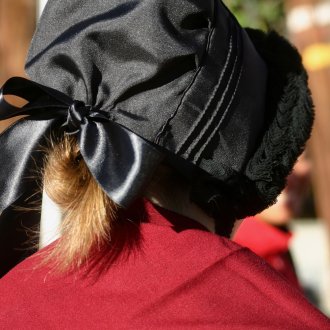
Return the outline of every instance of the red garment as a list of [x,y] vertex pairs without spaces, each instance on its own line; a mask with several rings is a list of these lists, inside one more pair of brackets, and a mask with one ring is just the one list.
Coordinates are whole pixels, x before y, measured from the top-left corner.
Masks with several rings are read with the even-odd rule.
[[258,255],[263,258],[275,269],[282,274],[294,285],[299,288],[300,287],[292,261],[289,252],[289,242],[292,236],[292,233],[284,231],[261,220],[257,217],[251,217],[245,219],[238,229],[233,239],[237,243],[248,248]]
[[[261,259],[246,249],[231,241],[208,232],[193,221],[168,211],[153,207],[149,202],[145,206],[147,213],[139,227],[140,241],[129,255],[124,253],[108,267],[103,267],[103,272],[84,274],[56,275],[43,266],[37,267],[41,259],[40,253],[31,257],[22,263],[0,280],[0,329],[250,329],[330,329],[330,321],[308,303],[299,292],[291,286]],[[134,220],[131,215],[128,220]]]

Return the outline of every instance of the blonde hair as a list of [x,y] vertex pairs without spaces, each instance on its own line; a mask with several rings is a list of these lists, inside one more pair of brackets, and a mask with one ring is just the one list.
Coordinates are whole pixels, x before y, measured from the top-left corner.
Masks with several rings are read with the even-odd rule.
[[[68,134],[63,137],[51,139],[44,165],[44,188],[47,194],[61,209],[63,213],[63,218],[60,230],[61,237],[46,255],[45,261],[54,264],[56,270],[65,271],[76,269],[87,263],[94,267],[101,254],[98,252],[106,252],[108,260],[113,260],[122,252],[124,245],[128,245],[127,253],[132,250],[138,245],[138,224],[127,223],[122,219],[116,222],[120,209],[104,192],[89,171],[80,153],[76,139]],[[190,185],[186,180],[169,166],[161,164],[146,188],[143,195],[154,203],[185,215],[184,209],[188,205],[191,209],[188,192]],[[112,253],[107,253],[110,248]]]
[[61,237],[52,248],[46,258],[46,261],[55,262],[56,270],[65,271],[80,267],[84,264],[92,257],[93,253],[101,250],[110,245],[111,239],[111,231],[113,222],[117,218],[118,207],[102,190],[91,174],[81,156],[77,142],[75,138],[71,136],[66,135],[58,141],[52,140],[50,150],[46,158],[44,169],[44,188],[48,195],[55,203],[59,205],[63,213],[63,218],[61,226]]

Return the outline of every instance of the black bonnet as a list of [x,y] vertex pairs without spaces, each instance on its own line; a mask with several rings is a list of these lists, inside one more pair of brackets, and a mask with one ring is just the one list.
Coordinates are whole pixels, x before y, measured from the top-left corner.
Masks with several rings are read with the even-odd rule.
[[[208,0],[179,1],[175,0],[105,1],[69,1],[64,6],[62,1],[50,0],[46,8],[33,40],[26,65],[27,73],[34,81],[59,90],[73,98],[109,112],[111,119],[149,141],[164,147],[208,171],[210,167],[203,154],[213,139],[222,140],[216,142],[215,155],[208,153],[207,158],[220,157],[222,162],[240,172],[254,148],[256,139],[262,129],[267,71],[263,62],[259,57],[246,34],[220,1]],[[221,166],[217,166],[215,176],[222,175]]]
[[[111,0],[73,0],[69,1],[49,0],[34,36],[26,64],[26,71],[33,81],[60,91],[66,95],[106,114],[107,119],[154,146],[167,156],[169,162],[193,181],[191,198],[214,216],[224,215],[230,219],[239,218],[259,211],[273,202],[284,186],[285,180],[310,133],[313,115],[305,74],[299,55],[285,40],[273,33],[267,35],[262,32],[242,29],[220,0],[147,0],[133,1]],[[148,163],[149,159],[146,155],[142,162]]]

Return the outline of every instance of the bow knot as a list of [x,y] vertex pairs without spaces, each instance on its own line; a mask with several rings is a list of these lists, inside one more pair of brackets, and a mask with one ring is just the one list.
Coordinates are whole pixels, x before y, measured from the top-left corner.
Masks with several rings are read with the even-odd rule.
[[[151,175],[163,158],[163,154],[151,144],[124,127],[112,121],[106,111],[102,111],[96,106],[86,105],[81,101],[76,101],[59,91],[23,78],[16,77],[8,80],[0,90],[0,120],[24,115],[30,120],[22,119],[0,134],[0,148],[1,152],[0,171],[0,213],[14,202],[25,192],[29,190],[29,180],[24,178],[35,176],[37,161],[42,161],[41,154],[36,151],[44,142],[46,137],[52,129],[62,126],[68,135],[79,134],[78,141],[80,152],[91,173],[102,188],[113,201],[123,206],[127,206],[140,192],[149,180]],[[5,100],[5,95],[14,95],[24,99],[29,102],[22,108],[14,106]]]
[[69,106],[68,110],[67,119],[65,124],[63,125],[66,129],[68,134],[76,134],[80,128],[81,125],[88,116],[91,111],[92,107],[91,106],[87,106],[81,101],[76,101],[76,100]]

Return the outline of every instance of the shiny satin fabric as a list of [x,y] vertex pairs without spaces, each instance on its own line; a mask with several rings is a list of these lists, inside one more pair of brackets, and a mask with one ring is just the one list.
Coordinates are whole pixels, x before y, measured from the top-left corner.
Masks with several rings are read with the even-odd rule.
[[[39,150],[44,143],[48,133],[52,130],[63,128],[64,134],[76,134],[81,154],[91,173],[111,199],[120,205],[125,206],[129,205],[142,189],[163,157],[161,152],[153,146],[135,134],[108,119],[102,112],[85,105],[81,102],[72,100],[64,94],[23,78],[11,78],[2,88],[0,94],[0,120],[11,118],[18,115],[23,115],[27,116],[10,127],[0,135],[1,155],[0,178],[0,213],[19,198],[27,189],[31,180],[37,179],[38,167],[43,166]],[[29,103],[21,109],[6,103],[5,95],[14,95],[25,98]],[[142,161],[148,158],[148,162]]]
[[[2,209],[20,193],[29,161],[28,154],[33,152],[39,141],[52,125],[59,126],[68,134],[77,134],[82,154],[93,175],[110,197],[122,205],[127,205],[142,189],[163,157],[184,175],[188,173],[192,186],[190,198],[222,224],[227,222],[226,234],[235,219],[254,214],[273,203],[285,184],[285,179],[309,136],[313,120],[312,102],[309,96],[306,74],[297,51],[287,42],[276,34],[244,30],[220,0],[126,0],[73,0],[67,1],[49,0],[41,18],[32,42],[25,69],[34,82],[24,87],[9,86],[15,95],[24,90],[24,98],[31,102],[24,109],[18,110],[3,103],[2,119],[24,112],[31,116],[14,126],[0,138],[0,147],[7,152],[9,165],[2,167],[0,184],[6,188],[0,195]],[[19,159],[14,151],[15,145],[23,141],[21,146],[23,159]],[[14,183],[13,189],[9,187],[11,179]]]
[[[122,205],[128,205],[148,181],[163,155],[152,145],[158,145],[167,153],[176,155],[187,161],[185,166],[196,165],[217,179],[226,180],[229,172],[221,169],[231,166],[236,171],[241,171],[254,149],[255,142],[262,128],[263,116],[265,81],[267,70],[263,61],[254,49],[247,35],[221,1],[213,0],[202,1],[152,0],[131,1],[75,0],[67,1],[49,0],[41,18],[32,42],[26,64],[26,72],[35,83],[16,79],[7,82],[4,91],[26,98],[30,103],[22,109],[16,109],[1,99],[1,119],[21,114],[32,116],[18,123],[2,136],[0,141],[2,158],[9,161],[1,169],[0,186],[5,187],[0,194],[0,209],[5,208],[22,193],[24,182],[32,162],[30,158],[53,123],[58,121],[67,134],[77,134],[82,155],[95,178],[114,201]],[[252,71],[257,73],[253,82],[249,80]],[[17,152],[22,155],[22,159],[17,159]],[[39,120],[40,116],[48,119]]]
[[[241,172],[254,151],[256,143],[263,129],[267,73],[266,66],[247,35],[220,0],[191,0],[187,1],[167,0],[156,1],[152,0],[127,1],[117,0],[106,1],[72,0],[65,3],[58,0],[49,0],[33,38],[26,65],[26,71],[32,80],[59,90],[73,98],[107,111],[111,119],[147,140],[158,145],[201,168],[218,179],[227,180],[233,171]],[[231,173],[222,169],[231,168]]]

